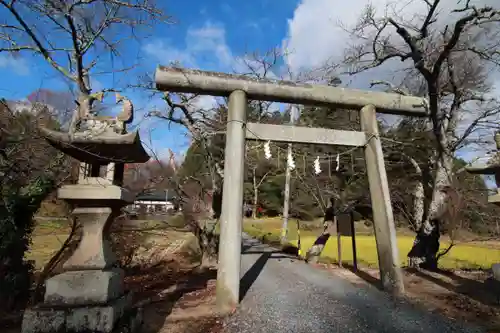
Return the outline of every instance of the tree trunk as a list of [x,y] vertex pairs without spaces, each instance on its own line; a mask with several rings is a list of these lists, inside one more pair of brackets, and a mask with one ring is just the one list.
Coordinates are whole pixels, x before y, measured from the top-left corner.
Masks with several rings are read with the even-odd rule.
[[424,221],[418,230],[413,246],[408,255],[408,266],[416,268],[436,269],[439,247],[441,216],[445,207],[447,194],[443,190],[451,185],[451,180],[453,161],[452,157],[447,155],[436,161],[436,170],[433,185],[432,198]]
[[253,203],[253,207],[252,218],[255,219],[257,218],[258,198],[258,187],[256,179],[256,171],[254,167],[253,172],[253,186],[254,194]]
[[305,261],[308,262],[317,263],[320,256],[325,246],[331,235],[335,235],[336,231],[336,225],[335,221],[326,221],[324,229],[320,236],[316,240],[311,248],[307,251]]
[[254,208],[252,213],[253,215],[253,219],[255,219],[257,218],[258,202],[258,189],[256,188],[254,188]]
[[418,180],[413,191],[413,215],[412,217],[414,225],[415,230],[419,230],[422,224],[424,218],[425,204],[425,192],[423,171],[417,161],[409,156],[405,155],[415,170],[415,172],[418,176]]
[[199,228],[197,232],[197,237],[201,255],[200,269],[210,269],[216,267],[217,263],[218,253],[218,235],[214,232],[216,228],[207,228],[205,225],[203,228]]
[[424,217],[425,203],[425,191],[423,182],[419,181],[416,185],[414,189],[413,198],[413,207],[414,211],[413,214],[414,226],[417,231],[421,228]]

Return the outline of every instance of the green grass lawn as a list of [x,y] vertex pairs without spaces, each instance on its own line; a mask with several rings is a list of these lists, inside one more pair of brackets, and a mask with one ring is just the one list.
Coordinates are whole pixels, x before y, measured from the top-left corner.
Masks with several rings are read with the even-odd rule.
[[[500,261],[500,246],[494,246],[486,245],[476,242],[474,244],[463,242],[454,246],[449,253],[440,259],[440,267],[444,269],[490,269],[492,264]],[[279,241],[281,232],[281,220],[277,219],[270,219],[262,222],[253,222],[250,220],[245,220],[243,228],[245,232],[255,237],[260,238],[265,237],[266,241],[276,242]],[[361,233],[356,235],[356,243],[358,262],[370,267],[376,267],[378,263],[375,239],[374,236],[366,233],[366,228]],[[399,232],[397,239],[400,260],[402,266],[406,266],[406,255],[412,247],[414,238],[406,232]],[[327,243],[325,248],[321,256],[324,261],[337,262],[337,237],[331,237]],[[303,231],[301,226],[301,247],[304,252],[310,248],[316,239],[320,232],[316,230]],[[341,240],[342,256],[342,262],[352,263],[353,258],[351,237],[343,236]],[[289,224],[288,237],[291,244],[297,246],[297,223],[292,219]],[[441,241],[441,248],[445,249],[448,245],[448,242]],[[301,223],[306,227],[307,223]]]
[[[454,246],[450,252],[440,260],[441,268],[450,269],[489,269],[493,263],[500,261],[500,241],[496,242],[488,242],[460,243]],[[32,238],[33,244],[26,257],[35,261],[37,268],[41,268],[60,247],[67,237],[70,225],[65,221],[45,221],[38,223]],[[375,240],[374,236],[369,234],[371,228],[365,227],[362,223],[356,226],[357,234],[356,239],[358,262],[371,267],[376,267],[378,262]],[[260,239],[264,236],[267,242],[279,242],[280,238],[282,220],[277,218],[264,219],[260,222],[255,222],[249,219],[245,220],[243,226],[244,231],[253,236]],[[318,228],[322,223],[317,222],[302,222],[300,231],[302,251],[307,251],[312,245],[319,233]],[[398,245],[401,263],[406,266],[406,256],[413,243],[413,236],[406,231],[398,231]],[[331,237],[327,244],[321,256],[324,261],[337,262],[337,237]],[[342,260],[347,263],[352,262],[352,246],[350,237],[342,237]],[[292,244],[297,245],[297,225],[295,220],[290,220],[288,238]],[[441,247],[446,248],[449,244],[442,240]]]
[[[35,223],[35,227],[32,236],[32,240],[30,248],[26,255],[26,259],[34,261],[35,267],[38,270],[42,269],[57,252],[62,246],[68,237],[70,230],[70,225],[68,220],[40,220]],[[167,236],[167,229],[172,227],[181,229],[184,225],[184,221],[176,217],[169,219],[168,224],[162,221],[149,220],[141,221],[137,221],[137,224],[130,224],[123,227],[129,231],[139,233],[141,237],[155,240],[155,244],[159,244],[163,237],[166,242],[171,240]],[[174,235],[180,237],[187,233],[168,230],[168,235]],[[149,243],[144,239],[144,246]]]
[[26,259],[35,261],[35,269],[41,269],[61,247],[69,235],[70,227],[68,221],[62,220],[60,221],[45,221],[37,222],[32,237],[32,244],[29,251],[26,254]]

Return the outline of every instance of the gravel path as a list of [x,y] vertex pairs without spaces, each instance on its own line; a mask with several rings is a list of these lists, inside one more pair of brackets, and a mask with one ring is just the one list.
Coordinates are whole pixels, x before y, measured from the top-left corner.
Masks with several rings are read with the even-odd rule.
[[322,270],[313,268],[301,261],[294,260],[257,241],[245,236],[243,246],[245,250],[242,256],[242,294],[243,300],[239,310],[225,321],[225,333],[264,332],[274,333],[289,332],[299,333],[332,332],[403,332],[407,333],[420,332],[432,333],[459,332],[483,332],[477,328],[448,320],[401,301],[394,302],[385,294],[374,287],[360,288],[338,277],[333,276]]

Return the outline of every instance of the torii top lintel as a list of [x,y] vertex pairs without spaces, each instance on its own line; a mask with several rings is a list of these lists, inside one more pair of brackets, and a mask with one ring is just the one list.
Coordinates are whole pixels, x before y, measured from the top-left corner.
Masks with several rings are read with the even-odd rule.
[[287,103],[323,106],[334,106],[349,109],[360,109],[367,105],[373,105],[379,113],[424,117],[428,115],[427,101],[423,98],[398,94],[373,91],[367,91],[312,84],[299,84],[287,81],[264,79],[254,79],[247,76],[180,68],[158,66],[155,75],[156,88],[161,91],[179,92],[218,96],[227,96],[235,90],[241,90],[247,93],[248,98],[256,100],[273,101]]

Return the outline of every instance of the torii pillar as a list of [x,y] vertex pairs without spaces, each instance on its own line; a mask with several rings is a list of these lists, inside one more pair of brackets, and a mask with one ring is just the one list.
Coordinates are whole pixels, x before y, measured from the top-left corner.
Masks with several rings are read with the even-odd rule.
[[[494,137],[495,139],[497,151],[496,155],[484,164],[478,163],[467,168],[466,169],[469,173],[473,174],[490,175],[494,175],[497,189],[497,193],[488,197],[488,203],[492,203],[500,207],[500,132],[497,132]],[[496,263],[492,265],[493,278],[500,283],[500,263]]]

